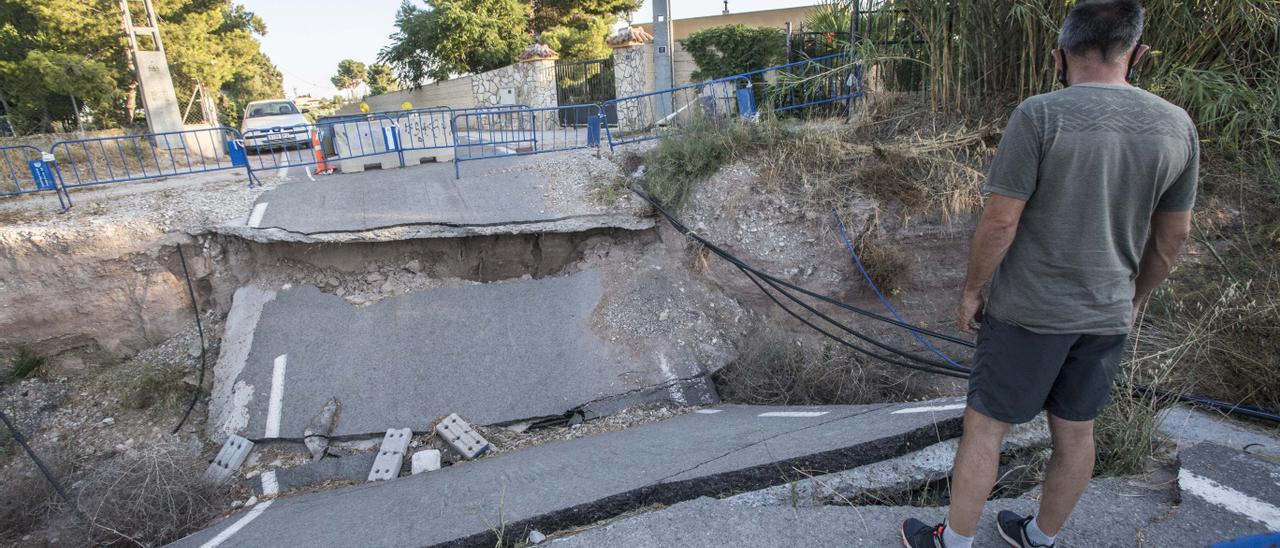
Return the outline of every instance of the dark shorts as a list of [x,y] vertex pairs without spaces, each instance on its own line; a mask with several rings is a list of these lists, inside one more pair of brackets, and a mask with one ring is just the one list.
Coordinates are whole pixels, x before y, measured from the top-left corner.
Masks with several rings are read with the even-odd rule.
[[1052,335],[1040,334],[995,319],[987,315],[980,330],[968,391],[968,405],[978,412],[1002,422],[1017,424],[1030,421],[1043,409],[1057,417],[1072,421],[1087,421],[1095,419],[1109,401],[1116,374],[1125,349],[1126,335]]

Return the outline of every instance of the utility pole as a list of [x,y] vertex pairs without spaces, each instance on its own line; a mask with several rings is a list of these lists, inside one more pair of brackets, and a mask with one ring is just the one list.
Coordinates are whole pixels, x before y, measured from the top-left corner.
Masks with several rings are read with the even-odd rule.
[[[655,89],[660,91],[673,88],[672,37],[672,25],[670,15],[670,0],[652,0],[653,20],[653,28]],[[670,94],[660,94],[655,96],[656,102],[656,113],[658,121],[664,119],[671,113],[672,107]]]
[[[181,110],[177,99],[159,31],[156,15],[151,0],[141,0],[146,18],[146,26],[134,26],[128,0],[120,0],[119,4],[124,18],[124,28],[133,56],[135,74],[141,93],[150,133],[182,131],[184,127]],[[182,139],[156,140],[157,147],[162,142],[174,147],[182,147]],[[139,37],[145,38],[141,43]]]

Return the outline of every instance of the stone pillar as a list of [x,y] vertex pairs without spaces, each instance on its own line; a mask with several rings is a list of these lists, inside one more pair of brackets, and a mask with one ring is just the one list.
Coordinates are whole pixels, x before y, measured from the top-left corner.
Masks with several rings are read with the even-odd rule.
[[[616,97],[623,98],[647,93],[657,90],[652,59],[653,51],[653,44],[629,44],[616,47],[613,52],[615,87]],[[652,116],[649,105],[652,101],[645,99],[620,101],[617,105],[617,125],[623,132],[641,128]]]

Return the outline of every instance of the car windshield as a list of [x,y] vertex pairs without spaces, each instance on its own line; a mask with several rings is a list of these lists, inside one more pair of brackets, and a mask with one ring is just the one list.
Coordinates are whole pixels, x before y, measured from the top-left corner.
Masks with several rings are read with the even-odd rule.
[[299,112],[293,103],[286,101],[277,101],[275,102],[268,102],[251,105],[246,117],[250,118],[283,115],[298,114]]

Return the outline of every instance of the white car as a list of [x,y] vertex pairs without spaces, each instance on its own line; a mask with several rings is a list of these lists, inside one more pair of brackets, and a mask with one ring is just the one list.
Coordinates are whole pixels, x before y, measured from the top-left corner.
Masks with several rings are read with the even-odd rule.
[[305,147],[310,145],[312,128],[308,120],[302,115],[308,110],[300,110],[292,101],[285,99],[252,101],[246,106],[241,128],[246,148],[258,152],[280,150],[297,147]]

